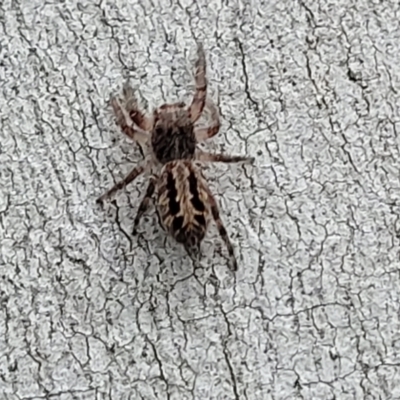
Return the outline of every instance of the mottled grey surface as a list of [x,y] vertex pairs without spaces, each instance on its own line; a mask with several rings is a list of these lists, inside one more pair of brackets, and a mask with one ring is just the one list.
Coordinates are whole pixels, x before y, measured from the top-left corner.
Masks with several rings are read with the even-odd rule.
[[[400,265],[399,260],[400,164],[399,160],[400,10],[399,1],[208,1],[79,1],[3,0],[0,4],[0,400],[191,399],[400,399]],[[222,116],[221,134],[205,145],[209,150],[257,156],[256,166],[209,165],[204,171],[221,206],[221,213],[240,261],[236,280],[227,267],[225,249],[213,226],[203,246],[202,270],[193,271],[193,265],[181,247],[165,237],[152,208],[141,222],[138,237],[131,237],[133,219],[146,185],[142,178],[117,195],[103,210],[94,200],[142,158],[139,150],[117,128],[108,102],[128,77],[151,108],[165,101],[189,100],[194,87],[192,68],[198,39],[203,41],[207,54],[210,96],[219,103]]]

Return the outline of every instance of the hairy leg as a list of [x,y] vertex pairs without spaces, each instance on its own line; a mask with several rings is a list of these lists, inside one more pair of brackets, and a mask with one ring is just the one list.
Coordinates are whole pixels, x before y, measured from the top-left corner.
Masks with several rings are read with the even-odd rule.
[[220,217],[219,210],[215,197],[212,194],[208,188],[209,201],[211,208],[211,212],[217,227],[218,231],[226,246],[227,247],[230,259],[230,269],[233,271],[237,271],[238,266],[237,265],[237,261],[234,254],[234,250],[229,237],[226,230]]
[[125,134],[132,139],[142,144],[146,143],[149,137],[149,133],[135,125],[128,113],[126,109],[122,106],[117,98],[112,99],[112,106],[117,119],[117,123]]
[[122,180],[118,182],[110,189],[96,200],[97,203],[101,203],[108,199],[113,195],[119,190],[123,188],[133,181],[141,174],[145,171],[147,167],[146,163],[142,162],[136,167]]
[[214,136],[219,132],[220,126],[220,122],[219,111],[216,105],[210,100],[206,100],[206,108],[208,108],[211,114],[211,122],[210,126],[206,127],[195,127],[195,130],[194,130],[197,142],[201,142],[210,138]]
[[189,110],[192,123],[196,122],[200,117],[202,112],[205,105],[207,90],[206,65],[205,55],[202,44],[198,44],[198,51],[197,49],[198,58],[195,64],[195,82],[196,88],[194,96],[191,104]]
[[154,178],[150,178],[150,181],[147,187],[145,195],[142,200],[140,204],[135,218],[134,223],[132,234],[136,234],[137,232],[137,227],[143,215],[147,210],[155,190],[156,182]]
[[140,128],[145,131],[151,131],[153,124],[153,119],[140,110],[133,88],[127,82],[123,88],[123,94],[125,102],[125,107],[128,114],[134,123]]
[[234,163],[238,162],[253,163],[255,158],[251,157],[235,156],[227,155],[219,153],[220,154],[214,154],[202,151],[203,150],[196,149],[195,159],[199,161],[210,162],[215,162]]

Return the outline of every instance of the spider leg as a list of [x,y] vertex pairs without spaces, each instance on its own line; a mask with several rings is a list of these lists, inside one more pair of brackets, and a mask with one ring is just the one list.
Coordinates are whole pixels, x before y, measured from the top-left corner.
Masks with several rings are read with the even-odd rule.
[[127,82],[123,88],[123,94],[125,102],[125,107],[128,114],[132,121],[141,129],[145,131],[151,131],[153,124],[153,118],[152,118],[142,111],[140,110],[133,88]]
[[118,99],[114,98],[112,101],[112,106],[117,119],[117,123],[125,134],[132,139],[142,144],[146,143],[149,137],[149,133],[144,130],[140,128],[133,122],[126,109],[122,107]]
[[238,162],[253,163],[255,159],[253,157],[235,156],[227,155],[220,153],[215,154],[202,151],[203,150],[196,149],[195,159],[199,161],[210,162],[215,162],[234,163]]
[[211,117],[211,125],[207,127],[196,127],[194,131],[195,132],[196,140],[197,142],[201,142],[214,136],[219,132],[220,126],[220,121],[219,112],[217,106],[210,100],[206,100],[206,108],[210,109]]
[[195,82],[196,88],[194,96],[191,104],[189,110],[190,115],[192,123],[196,122],[200,117],[202,112],[205,105],[207,89],[206,64],[205,56],[202,44],[198,44],[198,51],[197,49],[198,58],[195,64]]
[[112,196],[113,195],[119,190],[123,188],[133,181],[141,174],[147,169],[147,164],[143,162],[136,167],[122,180],[118,182],[110,189],[96,200],[97,203],[101,203]]
[[234,254],[234,250],[229,237],[226,230],[220,217],[219,210],[215,197],[212,194],[208,188],[209,202],[210,202],[211,212],[217,227],[218,231],[228,250],[230,258],[230,269],[233,271],[237,271],[238,266],[237,265],[237,261]]
[[137,231],[137,227],[143,215],[147,210],[155,190],[156,182],[154,178],[151,178],[146,190],[145,196],[143,198],[139,206],[134,222],[132,234],[136,235]]

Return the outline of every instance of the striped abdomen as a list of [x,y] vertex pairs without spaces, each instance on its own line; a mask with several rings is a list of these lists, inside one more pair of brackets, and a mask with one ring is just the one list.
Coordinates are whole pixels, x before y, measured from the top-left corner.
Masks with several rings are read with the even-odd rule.
[[210,215],[210,210],[208,200],[208,194],[203,177],[200,172],[190,161],[182,160],[176,160],[168,163],[164,166],[161,172],[158,188],[158,196],[157,207],[161,223],[166,231],[168,231],[176,240],[184,245],[190,251],[195,251],[199,249],[200,244],[206,233]]

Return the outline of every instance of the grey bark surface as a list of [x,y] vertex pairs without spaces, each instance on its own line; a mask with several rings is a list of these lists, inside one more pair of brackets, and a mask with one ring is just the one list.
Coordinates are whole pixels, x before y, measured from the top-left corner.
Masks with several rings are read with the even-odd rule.
[[[0,6],[0,398],[5,400],[200,399],[324,399],[400,399],[400,265],[399,260],[400,164],[399,160],[400,6],[397,1],[186,1],[77,1],[3,0]],[[221,208],[221,216],[232,239],[240,268],[234,276],[228,269],[226,249],[213,226],[202,247],[202,268],[196,270],[183,248],[165,236],[151,207],[139,226],[137,236],[131,236],[134,217],[147,185],[142,178],[117,194],[115,201],[102,208],[94,200],[128,172],[142,157],[138,148],[116,127],[109,102],[128,78],[150,109],[165,102],[190,101],[194,88],[193,65],[196,55],[196,39],[205,43],[210,97],[220,105],[222,125],[219,135],[203,145],[206,150],[257,157],[254,166],[210,164],[203,170]]]

